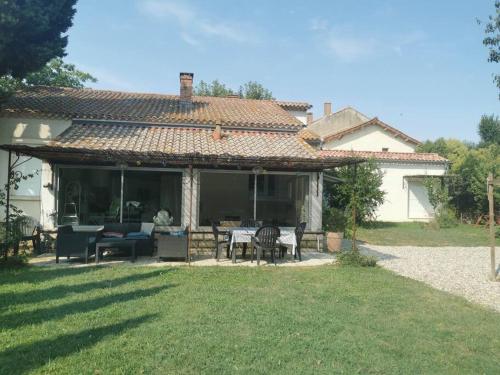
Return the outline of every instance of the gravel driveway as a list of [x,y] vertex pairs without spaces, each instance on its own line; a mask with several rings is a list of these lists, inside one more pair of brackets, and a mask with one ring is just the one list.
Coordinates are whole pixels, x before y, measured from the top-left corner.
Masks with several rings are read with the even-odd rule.
[[[359,248],[368,253],[377,256],[380,260],[378,264],[401,275],[424,282],[436,288],[464,297],[469,300],[492,308],[500,312],[500,282],[493,282],[488,280],[490,263],[490,250],[486,247],[423,247],[401,246],[395,247],[368,245],[363,245]],[[497,268],[500,258],[500,249],[496,248]]]

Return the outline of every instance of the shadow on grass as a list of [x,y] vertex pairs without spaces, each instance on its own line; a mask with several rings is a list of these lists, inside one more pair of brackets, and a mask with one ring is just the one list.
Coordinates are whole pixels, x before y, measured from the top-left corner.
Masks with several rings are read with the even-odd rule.
[[62,268],[50,267],[44,267],[27,266],[23,267],[18,267],[14,268],[8,267],[4,268],[0,268],[0,285],[6,285],[22,283],[39,283],[48,281],[56,278],[86,274],[90,274],[98,271],[103,268],[97,267]]
[[[76,333],[59,336],[55,338],[36,341],[20,345],[0,352],[0,374],[21,374],[29,372],[38,368],[55,359],[68,356],[76,352],[87,349],[108,337],[118,335],[127,330],[132,329],[152,319],[155,315],[151,314],[101,327],[89,329]],[[90,373],[93,369],[88,369]]]
[[51,320],[56,320],[61,319],[69,315],[84,313],[100,309],[112,304],[127,302],[141,298],[152,296],[172,287],[172,285],[166,285],[147,289],[142,289],[129,292],[109,295],[87,300],[81,300],[52,307],[43,308],[22,313],[16,312],[0,316],[1,325],[3,329],[14,329],[29,324],[31,325],[45,322]]
[[376,221],[372,222],[363,223],[361,228],[372,229],[377,229],[394,228],[399,226],[400,224],[401,223],[389,222],[385,222]]
[[123,277],[85,283],[81,283],[73,285],[59,285],[48,288],[28,291],[23,293],[15,292],[0,293],[0,308],[4,308],[16,305],[31,303],[36,303],[63,298],[69,294],[84,293],[97,289],[109,289],[155,277],[165,273],[174,271],[176,269],[172,268],[171,269],[157,270],[151,272],[131,275]]

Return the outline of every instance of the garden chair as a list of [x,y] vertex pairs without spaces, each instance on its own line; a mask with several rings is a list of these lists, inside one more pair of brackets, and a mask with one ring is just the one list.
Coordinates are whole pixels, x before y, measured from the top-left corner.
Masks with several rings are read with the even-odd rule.
[[13,230],[15,240],[14,247],[14,254],[18,255],[19,251],[20,243],[23,241],[31,241],[33,246],[33,250],[34,254],[39,254],[41,242],[41,228],[37,221],[34,218],[26,216],[21,216],[13,222],[14,227]]
[[57,231],[56,248],[56,263],[59,263],[59,257],[65,256],[69,259],[71,256],[83,258],[87,264],[90,255],[95,254],[96,244],[102,238],[102,230],[98,231],[78,232],[73,231],[72,225],[65,225],[59,227]]
[[[215,257],[219,262],[220,258],[220,254],[222,250],[223,247],[226,247],[226,257],[229,258],[229,254],[230,244],[228,237],[229,233],[225,231],[219,231],[219,230],[215,222],[212,222],[212,228],[214,237],[215,245]],[[224,236],[224,237],[221,241],[220,236]]]
[[270,251],[271,255],[272,262],[276,264],[275,253],[277,246],[277,240],[280,235],[280,229],[275,226],[263,226],[257,230],[256,234],[251,239],[251,262],[253,262],[254,252],[256,252],[257,260],[257,265],[259,265],[261,256],[266,250]]
[[[303,223],[298,224],[295,229],[296,245],[294,257],[295,258],[299,257],[299,261],[301,261],[301,243],[304,232],[307,224],[305,222],[301,222]],[[287,250],[285,246],[281,246],[281,256],[283,257]]]

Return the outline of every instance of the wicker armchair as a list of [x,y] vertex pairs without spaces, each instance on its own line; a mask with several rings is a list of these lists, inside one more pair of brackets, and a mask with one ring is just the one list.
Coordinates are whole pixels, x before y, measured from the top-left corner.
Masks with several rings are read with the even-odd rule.
[[[212,227],[215,243],[215,257],[219,262],[220,258],[220,254],[222,250],[223,247],[226,247],[226,257],[229,258],[229,255],[230,243],[228,238],[227,240],[228,232],[224,231],[219,231],[219,230],[215,222],[212,222]],[[225,238],[221,240],[219,236],[224,236]]]
[[84,258],[86,264],[90,256],[95,254],[96,242],[98,242],[102,235],[102,231],[100,230],[84,232],[75,232],[70,224],[58,227],[56,245],[56,263],[59,263],[59,258],[65,256],[69,259],[71,256]]
[[256,234],[251,239],[251,261],[253,263],[254,253],[256,251],[257,265],[259,265],[261,256],[266,250],[270,251],[273,263],[276,263],[275,256],[275,251],[277,247],[277,240],[280,235],[280,228],[273,226],[263,226],[257,230]]

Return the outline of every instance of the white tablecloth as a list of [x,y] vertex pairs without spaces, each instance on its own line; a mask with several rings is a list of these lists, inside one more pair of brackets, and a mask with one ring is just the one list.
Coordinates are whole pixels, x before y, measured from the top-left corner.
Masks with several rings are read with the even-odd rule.
[[[258,228],[235,228],[228,230],[232,233],[230,247],[231,252],[234,244],[239,243],[251,243],[251,237],[254,236]],[[278,238],[278,242],[283,245],[287,246],[291,246],[292,250],[292,255],[295,255],[296,239],[294,230],[280,230],[280,237]]]

